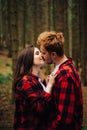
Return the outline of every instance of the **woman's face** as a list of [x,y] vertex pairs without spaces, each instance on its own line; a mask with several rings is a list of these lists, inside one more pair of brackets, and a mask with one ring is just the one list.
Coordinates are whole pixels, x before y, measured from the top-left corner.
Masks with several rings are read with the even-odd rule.
[[39,49],[35,47],[34,50],[34,65],[36,66],[40,66],[44,65],[44,60],[42,58],[41,53]]

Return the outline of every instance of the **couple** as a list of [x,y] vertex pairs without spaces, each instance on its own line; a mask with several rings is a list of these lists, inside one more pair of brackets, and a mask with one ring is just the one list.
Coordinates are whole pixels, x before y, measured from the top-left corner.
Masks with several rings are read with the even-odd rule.
[[[15,73],[14,82],[13,82],[15,90],[15,111],[14,126],[14,130],[81,130],[83,114],[83,105],[82,92],[80,80],[73,63],[71,58],[67,58],[65,54],[64,53],[64,37],[62,33],[58,33],[54,31],[49,31],[51,32],[45,32],[41,33],[38,37],[37,42],[40,47],[40,51],[37,47],[30,46],[24,49],[19,55],[17,62]],[[54,69],[52,73],[50,74],[48,82],[47,81],[45,86],[43,83],[43,81],[41,81],[40,74],[40,69],[44,62],[48,64],[54,64]]]

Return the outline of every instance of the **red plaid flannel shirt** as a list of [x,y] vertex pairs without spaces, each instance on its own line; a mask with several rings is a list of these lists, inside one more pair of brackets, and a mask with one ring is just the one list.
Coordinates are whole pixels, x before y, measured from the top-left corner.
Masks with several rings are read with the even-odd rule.
[[16,97],[15,103],[16,105],[15,109],[14,126],[14,130],[46,130],[48,119],[47,117],[49,117],[48,113],[49,113],[51,102],[51,94],[45,92],[45,90],[44,92],[42,87],[41,85],[38,81],[38,77],[37,77],[34,75],[30,75],[28,76],[24,76],[17,84],[15,90],[15,99]]
[[68,59],[67,61],[60,65],[59,69],[57,73],[56,81],[53,88],[53,93],[52,93],[54,100],[56,108],[56,112],[54,109],[54,107],[53,105],[53,110],[50,115],[51,122],[49,126],[48,130],[81,130],[81,127],[83,119],[83,103],[82,92],[80,80],[75,68],[75,67],[72,62],[72,59]]

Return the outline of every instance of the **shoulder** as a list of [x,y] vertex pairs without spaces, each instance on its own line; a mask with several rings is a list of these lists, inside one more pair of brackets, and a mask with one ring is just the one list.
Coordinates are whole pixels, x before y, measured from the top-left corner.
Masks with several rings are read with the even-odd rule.
[[25,75],[25,76],[22,77],[18,82],[16,86],[17,91],[18,90],[22,90],[21,91],[24,89],[27,89],[31,87],[32,86],[35,79],[30,75],[30,76]]
[[65,62],[67,63],[65,63],[60,66],[58,71],[57,72],[57,78],[64,80],[64,79],[68,78],[72,77],[70,78],[74,77],[78,77],[78,74],[77,74],[75,66],[74,67],[73,63]]

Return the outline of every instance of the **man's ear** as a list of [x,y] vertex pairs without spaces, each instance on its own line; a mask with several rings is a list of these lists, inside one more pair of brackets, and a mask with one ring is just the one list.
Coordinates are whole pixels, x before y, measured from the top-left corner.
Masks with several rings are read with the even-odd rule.
[[51,55],[51,57],[54,61],[56,58],[56,54],[57,56],[56,52],[52,52]]
[[51,56],[55,57],[56,56],[56,52],[52,52],[51,55]]

